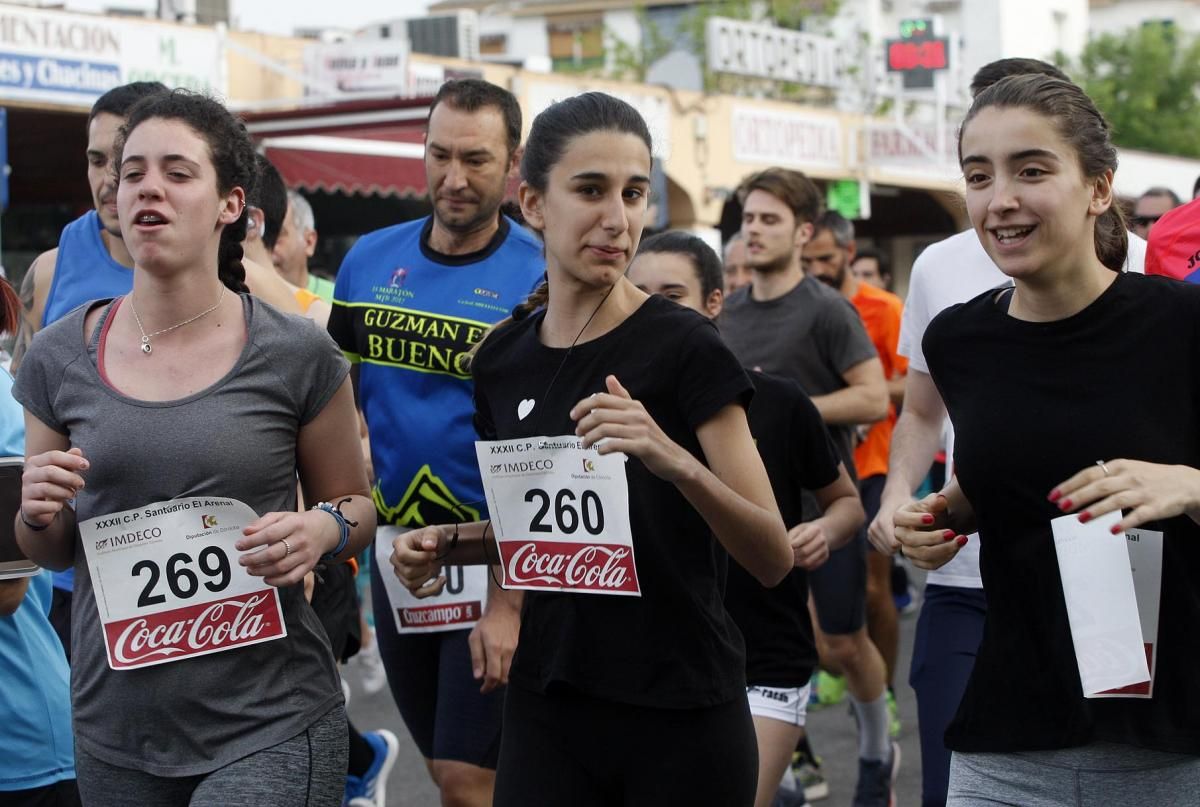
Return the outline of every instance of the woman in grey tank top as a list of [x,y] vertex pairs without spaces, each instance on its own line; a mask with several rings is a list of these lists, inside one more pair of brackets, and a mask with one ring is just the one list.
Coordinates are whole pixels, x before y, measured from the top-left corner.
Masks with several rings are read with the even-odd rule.
[[[246,195],[257,179],[253,148],[241,124],[215,100],[177,91],[143,100],[131,111],[118,152],[118,208],[124,240],[135,260],[134,290],[126,297],[85,305],[40,333],[23,364],[14,394],[26,408],[27,460],[16,540],[29,558],[51,569],[75,568],[72,696],[79,787],[87,804],[340,804],[346,767],[346,729],[340,686],[324,632],[304,597],[302,581],[318,562],[341,562],[369,543],[375,527],[347,363],[327,335],[309,321],[277,311],[246,293],[240,243],[246,231]],[[308,499],[321,504],[297,513],[296,475]]]

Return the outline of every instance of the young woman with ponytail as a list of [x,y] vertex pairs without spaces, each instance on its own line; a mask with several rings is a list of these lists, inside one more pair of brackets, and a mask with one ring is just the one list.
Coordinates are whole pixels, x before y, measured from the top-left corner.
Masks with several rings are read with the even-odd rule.
[[[1200,648],[1195,637],[1200,608],[1200,288],[1185,283],[1122,271],[1128,239],[1113,187],[1117,158],[1107,123],[1089,98],[1074,84],[1039,74],[1003,78],[976,97],[959,137],[970,220],[987,253],[1012,283],[945,310],[930,323],[923,341],[924,356],[955,428],[955,477],[943,491],[898,509],[893,517],[902,552],[917,566],[937,569],[959,551],[955,537],[978,529],[987,612],[983,638],[963,699],[945,737],[952,754],[947,805],[1090,804],[1157,805],[1193,803],[1200,788],[1200,708],[1196,685]],[[1157,607],[1157,631],[1143,640],[1154,645],[1150,685],[1098,697],[1085,696],[1074,642],[1082,614],[1068,610],[1051,521],[1066,515],[1083,524],[1108,515],[1113,535],[1141,528],[1137,542],[1161,541],[1161,580],[1146,586]]]
[[[323,629],[304,597],[302,579],[321,558],[334,563],[351,557],[369,542],[375,524],[361,453],[347,363],[327,335],[305,319],[279,312],[246,293],[241,244],[246,222],[245,196],[256,175],[253,148],[241,124],[215,100],[182,91],[145,99],[131,110],[119,149],[117,202],[124,240],[135,262],[132,293],[86,305],[40,332],[25,357],[14,392],[26,409],[27,457],[16,540],[30,559],[54,570],[74,565],[77,586],[72,615],[74,728],[80,789],[87,805],[339,804],[346,770],[346,729],[340,686]],[[285,636],[211,652],[195,625],[251,605],[220,600],[218,592],[247,573],[276,589]],[[120,536],[126,564],[93,581],[99,543],[83,541],[96,519],[130,511],[143,514]],[[116,631],[100,610],[116,602],[137,602],[128,630]],[[132,546],[153,538],[175,553],[164,567]],[[201,507],[183,529],[154,518],[180,507]],[[162,602],[182,610],[173,628],[151,629]],[[220,623],[227,636],[252,639],[259,623]],[[321,509],[296,513],[296,476]],[[244,503],[247,525],[217,508],[216,498]],[[219,540],[205,531],[245,525]],[[273,598],[256,592],[255,603]]]
[[[640,596],[525,591],[520,638],[509,677],[494,804],[504,807],[548,805],[691,804],[752,805],[757,771],[755,736],[746,700],[743,641],[721,601],[728,553],[765,584],[774,585],[790,570],[793,558],[768,480],[749,433],[744,409],[753,387],[711,323],[696,313],[640,291],[625,276],[644,227],[651,172],[650,136],[644,121],[628,104],[601,93],[588,93],[552,105],[534,121],[523,155],[520,197],[526,224],[541,234],[545,245],[547,281],[514,316],[487,336],[473,361],[477,429],[484,440],[569,435],[604,454],[624,453],[627,499]],[[394,544],[393,564],[400,579],[418,595],[439,591],[446,582],[437,576],[442,562],[482,563],[498,552],[484,523],[427,528],[402,535]]]

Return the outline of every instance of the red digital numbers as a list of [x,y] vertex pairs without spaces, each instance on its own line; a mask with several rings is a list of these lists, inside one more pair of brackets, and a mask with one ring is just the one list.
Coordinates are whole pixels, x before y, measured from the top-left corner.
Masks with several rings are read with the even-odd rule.
[[946,42],[943,38],[923,41],[911,41],[897,40],[889,43],[888,52],[888,67],[889,71],[902,72],[917,69],[938,70],[947,68]]

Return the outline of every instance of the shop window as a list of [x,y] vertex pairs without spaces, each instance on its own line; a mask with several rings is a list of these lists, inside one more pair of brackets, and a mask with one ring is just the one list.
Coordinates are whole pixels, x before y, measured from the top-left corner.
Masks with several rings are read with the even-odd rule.
[[494,55],[501,56],[507,54],[507,35],[503,34],[488,34],[479,36],[479,49],[481,55]]
[[554,71],[584,70],[604,66],[604,29],[602,16],[597,15],[564,15],[547,17],[550,56]]

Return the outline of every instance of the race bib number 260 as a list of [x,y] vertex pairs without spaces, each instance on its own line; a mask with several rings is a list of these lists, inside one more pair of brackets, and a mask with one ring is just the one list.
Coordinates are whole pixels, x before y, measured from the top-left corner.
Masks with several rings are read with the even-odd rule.
[[245,504],[230,498],[179,498],[80,522],[79,528],[104,633],[109,665],[114,670],[132,669],[182,660],[281,638],[287,635],[277,589],[254,577],[239,564],[234,543],[257,515]]
[[601,455],[594,449],[583,449],[577,436],[564,436],[476,442],[477,457],[499,550],[505,586],[510,588],[640,596],[631,531],[624,453]]

